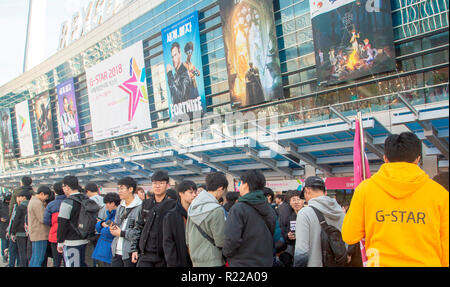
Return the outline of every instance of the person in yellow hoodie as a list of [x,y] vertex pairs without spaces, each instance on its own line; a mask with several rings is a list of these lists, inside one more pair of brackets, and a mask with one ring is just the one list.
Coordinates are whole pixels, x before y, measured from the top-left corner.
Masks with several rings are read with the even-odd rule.
[[391,135],[385,140],[384,162],[379,171],[370,178],[364,181],[356,188],[347,214],[344,219],[342,230],[342,238],[348,245],[357,243],[365,237],[365,245],[368,258],[368,266],[383,267],[449,267],[449,194],[444,188],[434,181],[418,166],[421,156],[421,142],[415,134],[408,132],[397,135]]

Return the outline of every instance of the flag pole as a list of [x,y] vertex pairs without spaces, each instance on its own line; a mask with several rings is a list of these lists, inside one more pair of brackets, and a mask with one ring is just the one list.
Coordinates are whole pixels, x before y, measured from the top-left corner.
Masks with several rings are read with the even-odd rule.
[[361,163],[363,174],[363,180],[367,179],[365,167],[365,147],[364,138],[363,127],[362,118],[362,114],[359,110],[358,115],[358,117],[360,133],[361,153]]
[[[365,147],[362,120],[362,113],[359,111],[357,114],[357,120],[359,124],[360,143],[361,153],[361,159],[360,157],[361,163],[363,180],[366,180],[367,178],[365,163]],[[363,268],[367,266],[367,261],[368,261],[366,252],[365,247],[365,238],[363,238],[360,242],[360,248],[362,259]]]

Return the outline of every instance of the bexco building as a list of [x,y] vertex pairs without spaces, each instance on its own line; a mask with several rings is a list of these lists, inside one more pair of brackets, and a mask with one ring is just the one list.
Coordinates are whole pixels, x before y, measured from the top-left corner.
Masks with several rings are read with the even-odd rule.
[[91,180],[105,186],[114,186],[118,179],[129,175],[145,186],[154,170],[166,169],[174,182],[187,178],[202,183],[207,172],[224,171],[232,180],[248,169],[261,169],[275,189],[293,189],[307,176],[316,174],[326,178],[330,189],[352,189],[351,182],[344,179],[353,175],[353,151],[356,113],[362,113],[366,152],[372,173],[377,171],[383,162],[383,144],[388,135],[412,130],[423,142],[423,167],[431,176],[448,169],[449,145],[449,45],[448,0],[413,1],[409,0],[273,0],[137,0],[127,1],[94,1],[62,25],[58,53],[0,88],[2,159],[0,185],[5,188],[16,186],[23,175],[30,175],[36,184],[51,184],[70,174],[78,176],[83,184]]

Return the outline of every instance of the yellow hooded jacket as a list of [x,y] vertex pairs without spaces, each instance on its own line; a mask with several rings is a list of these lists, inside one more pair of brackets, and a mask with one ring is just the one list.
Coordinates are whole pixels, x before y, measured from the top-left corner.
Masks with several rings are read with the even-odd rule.
[[356,189],[342,227],[342,238],[348,244],[355,244],[365,237],[366,243],[366,250],[369,262],[368,266],[380,266],[384,267],[397,266],[405,267],[410,266],[449,266],[449,192],[433,180],[417,165],[403,162],[383,164],[379,171],[370,178],[361,183]]

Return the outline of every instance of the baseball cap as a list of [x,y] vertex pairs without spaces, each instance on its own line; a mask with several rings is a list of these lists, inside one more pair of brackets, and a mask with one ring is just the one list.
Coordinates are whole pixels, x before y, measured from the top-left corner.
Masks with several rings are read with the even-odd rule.
[[304,192],[306,187],[311,187],[321,189],[325,191],[326,190],[324,180],[317,176],[310,176],[305,180],[302,191],[301,192],[301,198],[304,199]]

